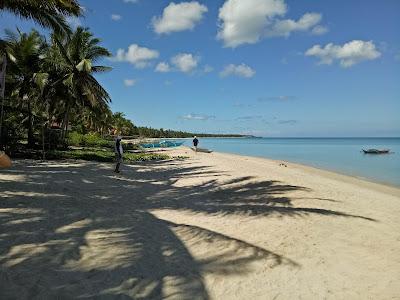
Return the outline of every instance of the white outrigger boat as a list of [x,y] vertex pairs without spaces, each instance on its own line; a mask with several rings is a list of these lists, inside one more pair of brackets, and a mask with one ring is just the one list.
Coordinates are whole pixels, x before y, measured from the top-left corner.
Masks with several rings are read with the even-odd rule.
[[191,147],[192,150],[196,152],[208,153],[212,153],[214,151],[204,148],[197,148],[197,149],[193,147]]

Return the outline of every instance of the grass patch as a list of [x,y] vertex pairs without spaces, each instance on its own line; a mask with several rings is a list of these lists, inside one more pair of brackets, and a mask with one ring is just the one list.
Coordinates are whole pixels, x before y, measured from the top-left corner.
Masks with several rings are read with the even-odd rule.
[[[70,132],[68,136],[67,142],[69,146],[86,147],[102,148],[106,148],[113,149],[115,145],[115,141],[110,137],[107,139],[100,136],[99,134],[95,133],[82,134],[75,132]],[[135,150],[139,149],[139,146],[131,143],[123,143],[123,150]]]
[[[60,159],[72,159],[103,162],[115,162],[115,156],[114,152],[101,150],[69,150],[67,151],[54,151],[46,153],[46,158],[51,160]],[[163,154],[151,153],[124,153],[123,157],[125,162],[147,161],[162,160],[171,159],[168,155]]]
[[103,138],[98,134],[92,133],[86,134],[82,134],[75,132],[70,132],[68,135],[68,139],[67,141],[69,146],[77,146],[98,147],[113,147],[113,141],[111,140],[107,140]]

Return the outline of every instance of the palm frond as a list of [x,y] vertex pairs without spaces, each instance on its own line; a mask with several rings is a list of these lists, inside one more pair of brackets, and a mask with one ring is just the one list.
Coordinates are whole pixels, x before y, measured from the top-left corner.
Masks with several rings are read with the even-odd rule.
[[59,32],[70,32],[70,28],[65,20],[65,16],[78,16],[82,14],[82,9],[79,5],[77,0],[48,0],[44,1],[32,0],[2,0],[0,3],[0,10],[6,10],[22,18],[31,19],[44,27],[48,27]]
[[90,59],[83,59],[76,65],[76,69],[81,72],[86,72],[90,73],[92,70],[92,64]]
[[93,73],[98,73],[107,72],[112,70],[112,67],[104,66],[92,66],[91,70],[92,70]]

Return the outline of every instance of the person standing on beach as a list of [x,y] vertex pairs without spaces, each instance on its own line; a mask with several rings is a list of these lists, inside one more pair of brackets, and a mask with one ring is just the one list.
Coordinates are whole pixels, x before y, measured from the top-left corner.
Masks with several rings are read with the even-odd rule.
[[120,166],[123,160],[123,155],[122,138],[117,130],[116,129],[114,133],[115,135],[115,150],[116,160],[116,164],[114,172],[116,173],[120,173]]
[[197,148],[199,141],[195,135],[193,141],[193,145],[194,147],[196,152],[197,152]]

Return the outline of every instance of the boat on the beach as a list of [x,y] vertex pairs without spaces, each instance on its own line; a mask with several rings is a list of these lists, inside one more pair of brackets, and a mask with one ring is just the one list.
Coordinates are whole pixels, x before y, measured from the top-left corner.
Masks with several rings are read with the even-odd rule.
[[365,153],[363,154],[386,154],[390,152],[390,149],[369,149],[365,150],[363,149],[361,150]]
[[185,142],[180,142],[172,141],[164,140],[166,141],[162,141],[153,143],[148,143],[140,144],[141,147],[146,148],[165,148],[176,147],[180,146]]
[[214,151],[204,148],[197,148],[197,150],[193,147],[191,147],[192,150],[196,152],[208,153],[212,153]]

